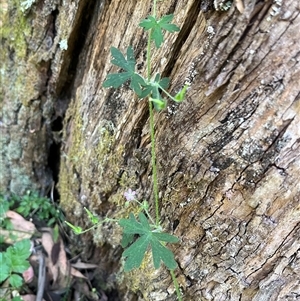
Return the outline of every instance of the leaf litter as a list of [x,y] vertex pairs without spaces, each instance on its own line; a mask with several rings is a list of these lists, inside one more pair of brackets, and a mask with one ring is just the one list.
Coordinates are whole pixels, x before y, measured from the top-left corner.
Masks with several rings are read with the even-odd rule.
[[[22,277],[26,285],[26,290],[27,294],[21,296],[24,301],[51,301],[70,300],[63,295],[72,290],[73,296],[72,300],[83,300],[84,296],[86,300],[101,301],[108,301],[107,297],[104,292],[95,292],[92,288],[88,273],[78,271],[83,270],[95,269],[99,266],[95,264],[81,262],[79,257],[76,262],[71,264],[66,253],[63,241],[55,229],[49,228],[40,228],[38,231],[33,223],[25,219],[19,214],[10,210],[5,213],[5,217],[10,220],[11,228],[10,230],[0,228],[0,234],[5,244],[11,245],[24,239],[31,239],[31,254],[29,258],[30,267],[22,273]],[[0,289],[1,294],[7,291],[8,283],[8,279],[1,284]],[[13,295],[12,297],[6,301],[13,300]],[[14,291],[12,291],[17,294],[19,292]]]

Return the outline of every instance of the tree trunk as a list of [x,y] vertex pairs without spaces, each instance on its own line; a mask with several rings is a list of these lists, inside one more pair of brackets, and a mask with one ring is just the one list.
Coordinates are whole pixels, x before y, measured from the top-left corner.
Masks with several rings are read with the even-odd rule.
[[[152,49],[153,73],[159,72],[171,78],[171,92],[176,93],[187,81],[191,85],[185,101],[180,105],[169,102],[167,110],[155,114],[156,142],[162,227],[180,237],[181,243],[172,248],[179,266],[176,273],[185,300],[296,300],[300,295],[299,281],[300,187],[298,176],[300,169],[299,163],[300,79],[299,47],[300,9],[298,1],[245,1],[243,10],[240,0],[233,3],[228,11],[221,11],[228,3],[205,1],[173,0],[158,2],[159,15],[174,13],[174,21],[182,30],[177,34],[167,34],[165,44],[158,50]],[[115,71],[110,62],[110,47],[114,46],[123,51],[132,44],[141,74],[145,73],[146,35],[138,24],[151,10],[151,1],[112,1],[67,1],[64,5],[52,2],[50,6],[36,2],[24,19],[33,29],[23,41],[27,46],[27,51],[18,51],[14,44],[12,54],[7,49],[3,109],[2,129],[8,134],[3,135],[2,161],[8,167],[2,174],[1,189],[23,191],[32,183],[39,189],[47,186],[50,176],[40,176],[35,170],[44,171],[48,165],[55,171],[52,158],[47,164],[47,152],[60,149],[60,168],[58,184],[60,200],[70,222],[82,226],[88,225],[83,205],[102,217],[122,218],[134,207],[125,207],[124,191],[130,188],[136,190],[140,199],[147,199],[153,206],[152,189],[148,101],[136,98],[126,84],[119,89],[103,89],[102,84],[109,72]],[[167,269],[153,270],[151,258],[146,258],[141,269],[125,274],[121,266],[120,228],[115,224],[105,224],[92,233],[82,237],[87,255],[99,264],[102,270],[98,280],[109,289],[118,290],[120,300],[177,300],[173,285]],[[63,120],[63,136],[61,141],[53,140],[53,132],[59,132]],[[60,49],[59,42],[68,40],[68,50]],[[9,89],[9,81],[21,84],[21,88]],[[17,161],[23,156],[30,156],[29,163]],[[42,83],[42,92],[34,89],[35,83]],[[37,117],[39,122],[31,125],[30,121]],[[91,249],[91,236],[97,248]],[[21,182],[21,175],[27,175],[26,182]],[[20,133],[25,123],[27,132]],[[46,47],[51,36],[51,46]],[[49,148],[52,140],[55,148]],[[19,117],[22,111],[25,119]]]

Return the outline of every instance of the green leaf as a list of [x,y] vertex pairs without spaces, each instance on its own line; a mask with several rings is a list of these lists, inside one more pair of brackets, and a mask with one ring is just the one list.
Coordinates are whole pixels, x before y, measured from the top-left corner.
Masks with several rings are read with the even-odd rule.
[[160,89],[167,89],[170,81],[169,78],[160,78],[160,74],[156,74],[155,78],[148,82],[140,96],[142,98],[146,97],[146,96],[150,95],[150,101],[152,101],[156,110],[161,110],[165,108],[167,104],[165,100],[161,97]]
[[0,283],[4,281],[5,279],[9,277],[10,273],[10,269],[6,262],[5,263],[4,257],[4,253],[0,253]]
[[170,79],[166,77],[161,79],[159,77],[159,81],[158,82],[160,87],[164,89],[167,89],[169,85],[170,81]]
[[159,240],[156,240],[152,239],[150,243],[151,243],[153,257],[153,261],[155,269],[158,269],[160,266],[160,262],[163,261],[167,267],[167,268],[171,270],[176,268],[177,266],[177,264],[174,258],[174,254],[168,249],[159,242]]
[[19,259],[23,259],[24,260],[28,258],[30,256],[31,252],[31,243],[29,239],[25,239],[15,243],[13,246],[14,252],[17,256]]
[[[133,234],[131,235],[138,234],[142,235],[147,233],[148,231],[144,229],[142,224],[137,221],[132,213],[130,213],[130,215],[129,219],[120,219],[119,223],[121,227],[123,227],[124,228],[123,233],[128,234]],[[144,213],[139,213],[142,214]]]
[[148,235],[144,235],[139,238],[130,246],[123,252],[122,256],[127,257],[124,268],[125,271],[129,271],[135,268],[138,268],[141,264],[148,247],[149,243]]
[[155,99],[150,97],[150,101],[152,101],[154,105],[155,109],[160,110],[162,110],[166,108],[166,102],[160,99]]
[[59,228],[57,224],[56,224],[53,229],[53,239],[54,243],[57,243],[59,240],[60,235],[59,230]]
[[178,102],[182,102],[184,100],[186,92],[189,86],[187,83],[175,96],[175,101]]
[[142,87],[146,85],[144,78],[135,72],[135,66],[136,62],[134,56],[133,48],[129,46],[127,49],[127,59],[121,52],[121,51],[114,47],[111,47],[111,53],[113,58],[111,61],[111,63],[123,69],[125,72],[108,74],[107,77],[102,86],[107,88],[110,87],[118,88],[128,80],[130,80],[130,88],[139,96],[142,92]]
[[29,262],[22,258],[18,258],[17,255],[12,256],[11,254],[7,253],[5,257],[7,261],[7,264],[10,266],[11,272],[21,273],[28,269],[30,265]]
[[56,219],[57,218],[53,217],[47,221],[47,225],[50,226],[52,226],[54,223],[55,225]]
[[176,237],[167,233],[161,233],[157,232],[159,233],[154,232],[153,234],[158,240],[171,243],[178,243],[179,241],[180,240]]
[[131,82],[130,87],[139,97],[141,95],[143,91],[141,87],[147,86],[146,85],[145,81],[143,77],[136,73],[134,73],[131,78]]
[[6,263],[10,269],[10,272],[22,273],[23,272],[30,267],[29,263],[27,260],[31,253],[30,249],[31,243],[30,245],[30,240],[26,239],[15,243],[13,246],[8,247],[6,251],[3,255]]
[[85,206],[84,208],[87,213],[89,218],[93,225],[97,224],[99,223],[99,219],[98,217],[93,215]]
[[180,31],[180,28],[174,24],[170,24],[170,23],[173,19],[174,15],[172,14],[164,16],[158,21],[158,23],[160,26],[162,28],[172,33],[175,32]]
[[78,235],[82,233],[83,231],[81,227],[79,226],[75,226],[70,223],[66,221],[65,222],[73,231],[76,235]]
[[123,234],[121,242],[121,246],[124,248],[128,246],[133,240],[134,239],[134,235],[133,234],[129,234],[123,233]]
[[130,79],[131,75],[131,73],[129,72],[124,72],[122,73],[116,73],[108,74],[106,79],[103,84],[103,87],[109,88],[110,87],[118,88],[119,87],[129,79]]
[[[151,248],[154,266],[157,270],[159,267],[162,260],[169,269],[175,269],[177,265],[172,252],[162,244],[166,242],[175,243],[179,241],[177,237],[166,233],[157,232],[157,227],[154,225],[150,225],[148,219],[143,213],[139,213],[139,220],[137,220],[131,212],[129,219],[122,219],[118,222],[123,229],[122,247],[127,247],[132,241],[134,242],[123,252],[122,256],[126,258],[124,268],[125,271],[129,271],[140,266],[145,255],[145,254],[150,246]],[[135,234],[140,236],[134,241],[133,241]],[[155,231],[151,229],[155,227]]]
[[3,197],[1,197],[0,202],[0,218],[4,217],[6,212],[9,210],[9,202]]
[[164,30],[168,31],[172,33],[180,30],[181,29],[174,24],[170,24],[173,18],[173,14],[169,15],[163,16],[162,18],[158,20],[152,16],[149,16],[145,19],[140,22],[139,26],[143,27],[146,30],[151,30],[150,36],[151,40],[154,40],[156,47],[159,48],[163,42],[163,34],[162,30]]
[[12,287],[17,287],[15,288],[22,286],[23,281],[22,277],[16,274],[12,274],[14,275],[11,275],[9,279],[9,283],[10,283]]

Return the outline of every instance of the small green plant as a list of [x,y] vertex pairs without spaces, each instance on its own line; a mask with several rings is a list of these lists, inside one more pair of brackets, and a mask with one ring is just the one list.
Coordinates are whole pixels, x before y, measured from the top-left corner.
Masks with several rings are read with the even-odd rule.
[[12,198],[17,205],[15,211],[19,213],[26,218],[31,218],[35,216],[38,220],[46,222],[48,226],[53,226],[57,220],[61,221],[64,219],[62,211],[56,207],[56,205],[49,199],[44,197],[40,197],[37,193],[33,193],[29,191],[21,198],[17,197]]
[[[147,74],[144,76],[136,72],[136,63],[133,48],[128,46],[125,55],[117,48],[111,46],[112,64],[122,69],[121,72],[109,74],[103,84],[104,88],[118,88],[125,83],[129,81],[129,86],[136,94],[140,99],[147,98],[149,101],[150,131],[151,137],[151,152],[152,180],[155,210],[155,222],[149,213],[149,205],[147,201],[139,202],[135,197],[135,192],[130,189],[124,194],[127,201],[125,205],[132,201],[137,202],[141,209],[137,219],[131,212],[128,219],[119,219],[119,224],[123,229],[123,236],[121,244],[125,249],[122,255],[125,259],[124,271],[128,271],[140,267],[146,252],[151,249],[154,267],[158,269],[162,261],[170,271],[171,275],[177,294],[178,300],[182,300],[181,295],[174,271],[177,266],[173,253],[164,245],[167,243],[175,243],[180,242],[178,238],[163,231],[160,225],[160,219],[156,157],[153,107],[158,111],[166,108],[168,98],[178,103],[183,101],[189,85],[185,85],[174,97],[167,91],[170,82],[169,78],[163,77],[159,74],[151,75],[151,45],[153,41],[155,46],[158,49],[164,41],[164,31],[172,33],[181,30],[176,25],[171,23],[173,19],[173,14],[164,16],[160,18],[156,18],[156,4],[157,0],[153,0],[152,14],[140,22],[139,26],[145,29],[148,33],[147,53],[146,58]],[[111,219],[106,218],[102,221],[96,218],[86,208],[86,211],[93,225],[85,231],[67,222],[76,234],[83,233],[106,221],[116,221]]]
[[82,227],[78,226],[76,226],[67,221],[64,222],[73,230],[73,232],[77,235],[79,235],[87,232],[95,228],[101,224],[102,223],[108,222],[111,221],[117,221],[109,218],[106,218],[100,221],[100,219],[96,216],[91,213],[85,206],[84,209],[88,215],[90,222],[91,220],[92,225],[90,228],[83,230]]
[[[27,270],[30,266],[28,259],[31,253],[31,245],[30,240],[26,239],[15,243],[14,245],[8,247],[5,252],[0,252],[0,267],[1,265],[0,274],[0,283],[5,282],[3,281],[8,280],[9,284],[12,289],[20,289],[23,284],[23,279],[20,274]],[[19,296],[12,299],[14,301],[21,300]]]
[[[5,196],[0,193],[0,228],[11,230],[12,228],[12,226],[9,218],[6,217],[5,213],[13,206],[14,202],[5,198]],[[1,241],[1,237],[0,235],[0,239]]]

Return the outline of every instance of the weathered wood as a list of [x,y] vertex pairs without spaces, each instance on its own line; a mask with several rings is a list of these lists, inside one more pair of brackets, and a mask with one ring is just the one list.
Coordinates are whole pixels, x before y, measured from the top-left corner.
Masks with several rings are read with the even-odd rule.
[[[299,150],[300,92],[299,37],[300,19],[298,2],[293,0],[268,2],[244,1],[245,11],[241,14],[233,4],[229,11],[214,11],[211,1],[159,1],[159,14],[174,13],[174,22],[183,29],[177,34],[167,35],[165,44],[158,50],[153,49],[153,72],[160,72],[171,78],[171,92],[177,92],[186,81],[191,84],[186,101],[178,106],[170,102],[167,111],[155,114],[161,208],[163,228],[181,238],[181,244],[173,248],[180,268],[176,271],[185,300],[294,300],[299,294],[299,225],[300,217]],[[102,84],[109,72],[116,70],[110,63],[110,47],[115,46],[124,51],[129,44],[133,46],[141,73],[145,72],[145,51],[147,36],[138,25],[151,9],[150,1],[126,1],[113,0],[94,2],[93,8],[83,1],[78,8],[75,1],[56,7],[58,11],[55,23],[57,44],[63,37],[68,39],[69,50],[54,52],[51,62],[53,93],[46,94],[46,101],[58,104],[55,112],[64,118],[60,171],[58,185],[62,204],[66,211],[68,220],[81,226],[86,224],[83,205],[101,216],[124,217],[130,208],[125,208],[123,193],[128,188],[135,189],[141,199],[152,200],[148,103],[137,99],[126,85],[117,90],[102,88]],[[119,290],[120,300],[176,300],[173,285],[167,270],[153,271],[150,257],[146,259],[141,269],[124,275],[119,261],[121,253],[119,245],[120,231],[118,225],[104,225],[92,234],[93,240],[99,247],[90,256],[100,264],[103,271],[103,280],[109,287]],[[66,115],[58,110],[63,102],[68,106]],[[81,238],[88,244],[86,250],[91,248],[91,236]],[[67,17],[72,18],[67,29],[63,21]],[[78,37],[82,27],[86,30],[84,37]],[[90,27],[83,25],[89,20]],[[60,30],[67,30],[63,36]]]
[[[68,1],[59,7],[59,1],[52,1],[33,3],[31,7],[24,11],[19,1],[11,0],[1,2],[1,60],[2,64],[1,75],[1,92],[0,96],[1,112],[1,169],[0,192],[22,194],[27,190],[40,191],[44,194],[51,189],[53,178],[52,171],[57,172],[57,163],[59,163],[59,156],[56,152],[59,148],[59,141],[55,140],[62,128],[61,120],[67,105],[67,95],[73,76],[71,62],[75,68],[76,52],[76,46],[80,45],[78,27],[84,19],[83,8],[89,7],[87,2],[81,1]],[[66,52],[59,44],[65,39],[71,45]]]
[[[297,41],[299,37],[299,10],[294,0],[281,4],[246,2],[244,14],[240,14],[233,6],[228,12],[201,12],[197,2],[189,1],[166,1],[160,4],[160,14],[175,12],[175,22],[184,28],[178,35],[168,35],[165,43],[160,50],[154,50],[154,71],[170,76],[172,80],[172,89],[175,93],[185,82],[192,83],[185,102],[178,106],[170,103],[167,111],[156,115],[156,131],[163,226],[180,237],[183,242],[174,250],[181,269],[177,272],[185,300],[268,300],[285,299],[299,292],[297,288],[299,277],[296,272],[299,265],[296,254],[299,244],[299,187],[298,180],[299,164],[297,160],[299,149],[299,69]],[[80,218],[82,205],[86,205],[99,214],[119,217],[128,214],[124,205],[123,191],[127,188],[135,188],[141,198],[151,199],[151,177],[147,102],[137,100],[126,86],[116,90],[104,90],[101,85],[111,68],[109,50],[111,45],[125,50],[128,45],[133,45],[138,61],[144,62],[146,37],[137,26],[139,22],[150,10],[149,2],[128,2],[112,1],[103,11],[102,18],[92,31],[88,59],[85,63],[83,77],[72,101],[66,124],[64,151],[67,155],[62,162],[60,189],[64,206],[69,210],[75,205]],[[119,286],[125,295],[124,300],[132,300],[131,290],[143,294],[142,300],[175,300],[174,289],[167,271],[149,272],[150,258],[142,270],[125,275]],[[93,237],[97,243],[111,245],[110,254],[114,253],[120,236],[118,227],[104,226]],[[108,271],[112,263],[102,263]],[[118,267],[114,266],[111,271],[119,274]],[[141,63],[141,73],[145,66]]]

